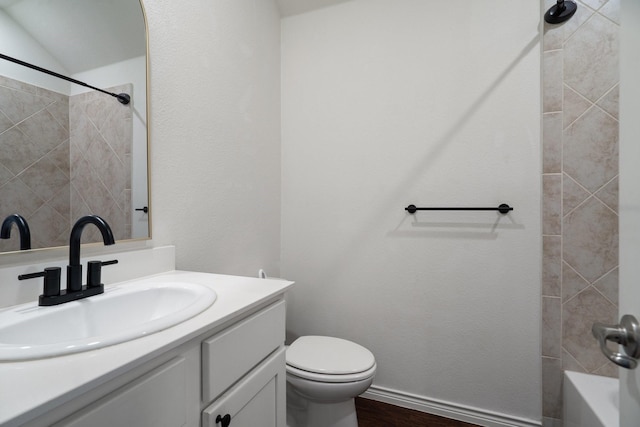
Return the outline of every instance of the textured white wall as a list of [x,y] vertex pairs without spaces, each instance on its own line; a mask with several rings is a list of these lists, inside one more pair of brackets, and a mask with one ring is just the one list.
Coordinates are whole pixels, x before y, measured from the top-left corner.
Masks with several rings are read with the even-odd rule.
[[[176,244],[177,268],[254,275],[260,267],[277,276],[282,256],[282,275],[298,281],[290,300],[289,323],[292,334],[322,333],[350,338],[372,349],[380,366],[375,385],[530,419],[540,418],[540,204],[539,5],[529,1],[514,8],[510,0],[435,2],[419,0],[357,0],[283,20],[282,246],[280,242],[280,25],[277,9],[271,0],[191,0],[187,3],[143,0],[149,24],[151,70],[150,111],[153,245]],[[421,214],[412,219],[402,211],[408,203],[431,205],[492,205],[505,201],[517,209],[505,218],[492,213]]]
[[[516,8],[509,0],[437,2],[418,0],[356,0],[282,20],[282,276],[297,282],[290,299],[288,323],[291,335],[326,334],[352,339],[371,349],[379,362],[375,385],[422,397],[532,420],[540,420],[540,89],[539,2],[520,2]],[[406,205],[496,206],[503,201],[516,208],[507,218],[492,212],[405,214]]]
[[259,267],[278,275],[280,239],[280,45],[279,12],[272,0],[191,0],[187,2],[143,0],[149,24],[150,56],[151,208],[154,245],[176,244],[177,268],[256,276]]

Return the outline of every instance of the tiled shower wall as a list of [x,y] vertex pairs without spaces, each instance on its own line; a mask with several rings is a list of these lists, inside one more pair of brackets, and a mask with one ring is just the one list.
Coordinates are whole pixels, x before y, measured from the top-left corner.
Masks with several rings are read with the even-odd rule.
[[[101,93],[93,92],[70,97],[18,81],[0,76],[0,221],[10,214],[18,213],[25,217],[30,227],[33,248],[67,245],[72,222],[84,214],[99,214],[111,225],[116,239],[128,239],[131,235],[131,175],[132,109]],[[0,252],[19,250],[18,233],[14,226],[10,239],[0,241]],[[84,242],[97,241],[100,236],[95,227],[88,227],[82,237]],[[109,91],[131,93],[132,85],[122,85]]]
[[[0,76],[0,221],[10,214],[17,213],[25,217],[30,227],[33,248],[65,245],[68,241],[70,220],[69,136],[69,97],[18,81]],[[18,233],[14,226],[10,239],[0,241],[0,251],[19,250]]]
[[[132,112],[131,104],[123,105],[113,98],[92,90],[69,98],[71,178],[71,217],[76,218],[89,214],[97,214],[104,218],[111,227],[116,240],[131,239],[131,174],[132,162],[131,155],[133,135]],[[96,227],[89,227],[83,234],[83,242],[94,242],[103,241]],[[128,84],[105,89],[110,92],[132,94],[132,85]]]
[[[617,376],[617,368],[604,357],[590,331],[594,321],[617,323],[618,309],[618,65],[619,0],[578,0],[578,10],[572,19],[560,25],[545,24],[543,63],[543,233],[542,336],[543,414],[545,425],[558,425],[562,415],[562,371],[569,370],[611,376]],[[544,11],[554,4],[556,0],[544,0]]]

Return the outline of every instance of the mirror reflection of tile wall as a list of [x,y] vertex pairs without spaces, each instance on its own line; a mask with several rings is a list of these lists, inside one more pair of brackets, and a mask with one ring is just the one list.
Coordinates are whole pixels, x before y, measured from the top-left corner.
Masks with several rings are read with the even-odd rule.
[[[92,91],[69,97],[69,104],[71,177],[71,217],[76,219],[84,215],[95,214],[102,216],[111,227],[116,240],[131,239],[131,182],[133,129],[131,104],[123,105],[114,98],[98,92]],[[88,227],[83,236],[83,243],[103,241],[96,227]],[[132,94],[132,85],[128,84],[105,89],[110,92]]]
[[[620,11],[618,0],[577,0],[578,10],[570,20],[560,25],[545,24],[543,62],[543,268],[542,301],[542,369],[544,426],[556,425],[562,417],[562,371],[569,370],[607,376],[617,376],[617,368],[602,355],[590,331],[593,322],[618,323],[618,121],[619,73],[618,40]],[[556,1],[544,0],[545,11]]]
[[[3,220],[9,214],[17,213],[25,217],[31,227],[32,248],[67,245],[70,226],[69,128],[69,97],[64,95],[0,76],[0,216]],[[9,240],[0,240],[0,251],[19,250],[18,233],[14,226]]]
[[[103,216],[112,227],[117,240],[126,239],[131,235],[131,204],[130,200],[132,125],[132,107],[123,105],[110,96],[93,92],[70,97],[35,86],[0,76],[0,220],[13,213],[18,213],[25,217],[31,228],[32,248],[38,248],[67,245],[71,226],[78,217],[91,213]],[[9,240],[0,240],[0,252],[19,250],[18,233],[14,226]],[[82,241],[98,241],[98,233],[88,228]],[[131,84],[109,90],[131,93]]]

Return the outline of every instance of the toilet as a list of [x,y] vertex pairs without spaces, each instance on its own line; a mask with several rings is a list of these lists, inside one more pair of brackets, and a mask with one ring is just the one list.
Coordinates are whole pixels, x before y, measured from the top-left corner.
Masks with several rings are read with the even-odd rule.
[[322,336],[304,336],[295,340],[286,350],[287,414],[287,427],[358,427],[354,401],[355,397],[367,390],[372,383],[376,370],[375,358],[369,350],[353,342],[338,338]]

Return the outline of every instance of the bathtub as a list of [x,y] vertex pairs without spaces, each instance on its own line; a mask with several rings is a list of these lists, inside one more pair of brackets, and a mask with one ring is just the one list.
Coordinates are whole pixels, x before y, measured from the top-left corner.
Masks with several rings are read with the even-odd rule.
[[619,383],[617,379],[580,373],[565,370],[563,393],[564,400],[563,409],[564,427],[619,427]]

